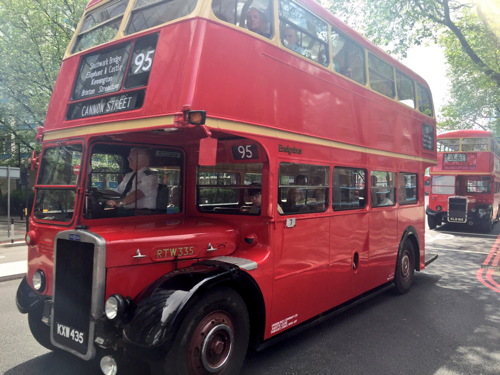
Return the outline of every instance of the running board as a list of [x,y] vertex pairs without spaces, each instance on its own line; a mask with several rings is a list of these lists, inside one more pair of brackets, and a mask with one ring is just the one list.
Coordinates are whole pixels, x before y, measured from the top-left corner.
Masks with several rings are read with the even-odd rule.
[[425,261],[425,266],[427,266],[433,262],[438,258],[438,255],[435,255]]

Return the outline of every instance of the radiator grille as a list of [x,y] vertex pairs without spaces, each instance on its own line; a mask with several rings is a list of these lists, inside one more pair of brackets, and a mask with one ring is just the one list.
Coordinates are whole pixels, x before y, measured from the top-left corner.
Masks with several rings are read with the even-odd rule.
[[93,342],[91,326],[91,312],[93,285],[94,259],[95,253],[94,244],[63,239],[57,239],[55,259],[56,263],[55,274],[53,316],[52,337],[56,345],[76,352],[83,356],[87,355],[89,348],[89,343]]
[[451,222],[465,223],[467,220],[467,199],[463,197],[450,197],[448,200],[448,221]]

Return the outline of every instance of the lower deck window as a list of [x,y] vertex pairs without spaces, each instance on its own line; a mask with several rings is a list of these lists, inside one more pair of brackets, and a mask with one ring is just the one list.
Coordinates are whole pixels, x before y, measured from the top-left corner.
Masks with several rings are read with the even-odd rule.
[[224,214],[233,214],[256,215],[260,214],[261,209],[262,163],[222,163],[215,166],[200,166],[198,170],[197,181],[197,207],[202,212]]
[[339,167],[335,167],[333,174],[333,209],[336,211],[365,208],[366,203],[366,171],[363,169]]
[[280,163],[279,178],[278,205],[278,212],[283,215],[305,213],[324,212],[328,205],[328,198],[329,194],[328,183],[329,168],[325,166],[291,163]]

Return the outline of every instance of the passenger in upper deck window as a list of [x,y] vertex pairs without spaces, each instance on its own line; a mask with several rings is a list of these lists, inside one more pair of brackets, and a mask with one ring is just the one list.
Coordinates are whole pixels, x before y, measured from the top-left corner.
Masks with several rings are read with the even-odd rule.
[[349,78],[353,79],[353,75],[352,70],[348,65],[341,70],[341,74]]
[[286,47],[294,51],[303,55],[305,53],[304,49],[299,43],[298,35],[297,30],[290,26],[286,26],[283,31],[283,41],[282,39],[283,44]]
[[271,36],[270,24],[264,12],[261,11],[254,7],[251,7],[248,11],[246,15],[247,25],[248,30],[252,31],[268,38]]

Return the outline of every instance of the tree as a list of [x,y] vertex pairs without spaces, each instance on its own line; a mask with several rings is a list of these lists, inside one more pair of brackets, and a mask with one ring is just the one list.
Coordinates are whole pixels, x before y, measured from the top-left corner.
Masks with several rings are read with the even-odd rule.
[[63,55],[85,6],[85,1],[79,0],[0,0],[0,137],[7,139],[19,144],[27,151],[33,148],[33,142],[37,126],[43,125],[48,104]]
[[385,47],[389,52],[404,58],[409,47],[431,41],[443,46],[450,69],[449,76],[452,87],[450,100],[444,109],[439,126],[447,129],[480,127],[487,128],[499,135],[497,131],[500,115],[499,101],[500,93],[500,47],[499,36],[494,32],[498,30],[490,27],[489,17],[479,17],[475,6],[470,2],[459,0],[335,0],[335,2],[324,0],[331,11],[377,44]]

